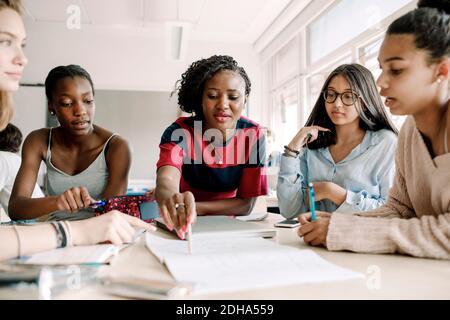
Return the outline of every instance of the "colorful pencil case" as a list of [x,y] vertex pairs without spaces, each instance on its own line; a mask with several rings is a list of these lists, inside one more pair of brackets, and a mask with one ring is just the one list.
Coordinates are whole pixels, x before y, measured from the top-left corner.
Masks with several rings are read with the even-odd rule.
[[126,195],[122,196],[117,196],[106,199],[101,201],[94,209],[96,216],[106,213],[113,210],[117,210],[121,212],[141,219],[147,222],[151,222],[155,219],[159,217],[159,209],[157,205],[156,201],[150,199],[144,195]]

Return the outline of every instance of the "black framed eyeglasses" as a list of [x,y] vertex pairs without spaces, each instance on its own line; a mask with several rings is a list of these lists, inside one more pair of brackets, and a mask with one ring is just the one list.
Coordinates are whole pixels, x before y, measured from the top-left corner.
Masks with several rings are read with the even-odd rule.
[[360,96],[356,93],[351,91],[347,91],[342,93],[338,93],[337,91],[330,89],[328,89],[323,91],[323,96],[326,102],[330,103],[334,103],[340,95],[342,103],[346,106],[350,106],[354,105]]

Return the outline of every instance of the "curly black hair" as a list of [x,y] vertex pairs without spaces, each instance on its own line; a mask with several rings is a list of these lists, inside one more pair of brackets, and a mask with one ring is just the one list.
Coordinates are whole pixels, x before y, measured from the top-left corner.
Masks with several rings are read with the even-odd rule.
[[68,77],[74,78],[75,77],[79,77],[84,78],[89,81],[93,93],[95,96],[95,92],[93,82],[89,73],[79,65],[68,65],[66,66],[59,66],[52,69],[47,76],[45,82],[45,90],[46,96],[49,102],[53,101],[52,100],[52,94],[55,88],[57,82],[61,79]]
[[417,9],[409,12],[396,20],[388,27],[387,35],[400,34],[411,34],[415,36],[415,45],[418,49],[422,49],[428,52],[430,63],[436,62],[445,57],[450,56],[450,0],[420,0]]
[[251,82],[244,68],[240,67],[236,61],[232,57],[224,55],[214,55],[209,58],[199,60],[191,64],[185,73],[182,74],[182,78],[178,80],[172,93],[173,94],[178,91],[178,103],[182,111],[189,113],[194,113],[196,117],[203,118],[202,105],[202,99],[205,83],[220,71],[229,70],[237,73],[245,80],[245,95],[248,96],[251,90]]
[[16,153],[19,151],[22,141],[23,137],[21,132],[19,128],[14,125],[10,123],[9,123],[3,131],[0,131],[0,151],[5,151],[9,152]]

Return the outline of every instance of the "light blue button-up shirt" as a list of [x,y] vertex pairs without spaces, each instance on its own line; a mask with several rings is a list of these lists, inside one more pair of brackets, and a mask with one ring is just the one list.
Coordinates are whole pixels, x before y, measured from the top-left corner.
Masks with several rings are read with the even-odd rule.
[[295,218],[300,214],[308,211],[305,200],[308,182],[332,182],[346,189],[347,193],[346,200],[339,206],[327,199],[316,202],[316,210],[331,212],[355,212],[373,210],[385,204],[388,193],[393,181],[394,173],[394,159],[397,141],[397,136],[391,131],[384,129],[376,132],[367,130],[362,142],[352,150],[346,158],[338,163],[334,162],[328,147],[315,150],[311,150],[304,148],[298,158],[282,156],[277,188],[277,194],[280,211],[285,218]]

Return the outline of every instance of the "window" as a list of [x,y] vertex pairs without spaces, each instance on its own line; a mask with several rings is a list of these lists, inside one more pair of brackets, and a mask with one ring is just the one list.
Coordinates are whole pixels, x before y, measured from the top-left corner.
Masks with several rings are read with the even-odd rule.
[[377,79],[381,73],[381,71],[379,67],[378,56],[379,51],[384,37],[380,37],[367,45],[360,48],[359,51],[359,62],[371,71],[375,79]]
[[298,38],[296,37],[292,40],[279,51],[275,57],[275,71],[274,84],[278,85],[284,82],[299,72],[299,57],[300,59]]
[[277,91],[274,95],[273,107],[271,114],[271,128],[274,133],[274,145],[276,150],[282,150],[284,145],[290,142],[297,132],[299,128],[298,117],[299,104],[298,101],[298,81],[296,80],[291,82],[286,86]]
[[307,104],[308,108],[308,117],[316,101],[321,93],[321,90],[326,80],[331,72],[340,65],[345,64],[351,63],[351,57],[352,56],[348,55],[332,64],[327,67],[320,72],[311,75],[308,80],[308,94],[307,92],[308,100]]
[[[379,77],[381,73],[381,69],[379,68],[378,55],[383,39],[383,37],[379,37],[365,46],[364,46],[359,49],[359,59],[360,63],[370,70],[374,76],[375,80]],[[396,116],[391,114],[389,109],[386,108],[388,114],[391,118],[396,127],[400,130],[403,124],[406,119],[406,116]],[[383,104],[385,99],[382,96]]]
[[342,0],[314,22],[308,28],[310,53],[309,51],[310,63],[314,63],[340,47],[365,31],[377,26],[383,19],[401,8],[412,1],[410,0],[392,0],[388,1],[384,0]]
[[[381,71],[377,59],[385,29],[389,23],[415,6],[415,0],[337,0],[326,1],[328,8],[322,8],[319,2],[311,2],[317,10],[325,10],[323,14],[301,29],[293,32],[288,28],[283,38],[288,42],[271,55],[263,76],[266,87],[265,111],[263,121],[271,128],[275,136],[275,144],[279,148],[290,141],[297,130],[302,127],[308,118],[326,79],[332,70],[341,64],[350,63],[359,63],[367,67],[377,79]],[[405,118],[392,116],[393,121],[399,129]],[[300,15],[298,19],[305,18]]]

